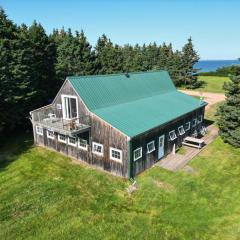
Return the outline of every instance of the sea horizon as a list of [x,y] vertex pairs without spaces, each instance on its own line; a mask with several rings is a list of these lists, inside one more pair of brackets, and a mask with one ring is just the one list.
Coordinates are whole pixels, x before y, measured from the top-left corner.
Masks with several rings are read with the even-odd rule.
[[218,60],[210,59],[206,60],[200,59],[198,63],[195,64],[195,68],[200,69],[199,72],[206,72],[215,71],[219,68],[221,67],[225,67],[233,65],[240,64],[240,61],[238,59],[228,60]]

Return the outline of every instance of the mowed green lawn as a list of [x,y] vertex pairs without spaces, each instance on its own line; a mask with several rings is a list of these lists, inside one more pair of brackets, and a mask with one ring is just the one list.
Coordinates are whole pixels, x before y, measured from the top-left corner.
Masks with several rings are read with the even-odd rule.
[[[230,81],[229,77],[225,77],[211,76],[199,76],[198,79],[203,82],[202,86],[199,88],[193,90],[199,91],[199,90],[208,92],[219,93],[224,93],[223,86],[224,82],[226,82]],[[184,89],[184,86],[183,86],[179,88],[182,89]]]
[[[151,239],[239,239],[240,229],[240,150],[235,149],[226,144],[219,138],[190,163],[196,172],[186,173],[181,171],[174,173],[155,167],[150,169],[137,177],[138,189],[131,197],[125,192],[128,182],[82,165],[75,164],[68,158],[54,152],[38,147],[31,147],[31,140],[25,136],[6,143],[1,155],[0,189],[0,239]],[[16,153],[8,153],[10,148]]]
[[201,239],[212,240],[227,239],[236,240],[240,237],[240,149],[235,149],[218,138],[197,156],[189,165],[195,170],[192,174],[180,171],[174,173],[154,167],[137,176],[138,190],[129,197],[125,190],[129,182],[102,172],[97,171],[85,165],[73,163],[71,159],[55,152],[32,146],[31,135],[18,135],[6,140],[0,151],[0,239],[122,239],[185,239],[194,240]]
[[199,89],[203,89],[201,90],[208,92],[220,93],[224,93],[223,87],[224,83],[230,81],[229,77],[225,77],[207,76],[199,76],[198,78],[199,80],[204,82],[203,86]]

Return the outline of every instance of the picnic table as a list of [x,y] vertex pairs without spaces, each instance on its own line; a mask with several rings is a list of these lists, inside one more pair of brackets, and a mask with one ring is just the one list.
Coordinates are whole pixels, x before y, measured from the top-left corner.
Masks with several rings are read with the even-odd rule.
[[204,140],[202,139],[200,139],[192,137],[186,137],[183,142],[182,144],[187,146],[194,147],[198,148],[199,149],[203,147],[204,145]]

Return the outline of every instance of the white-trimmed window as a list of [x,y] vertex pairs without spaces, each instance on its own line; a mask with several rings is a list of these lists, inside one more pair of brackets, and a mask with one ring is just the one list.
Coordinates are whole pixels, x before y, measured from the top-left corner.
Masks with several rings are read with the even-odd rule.
[[51,130],[47,130],[47,138],[52,139],[54,139],[55,138],[54,133],[55,132]]
[[64,143],[68,142],[67,141],[66,135],[62,134],[58,134],[58,141]]
[[192,126],[195,127],[197,123],[197,119],[195,117],[193,120]]
[[198,123],[201,123],[202,121],[202,115],[198,116]]
[[122,151],[118,149],[110,147],[110,159],[120,162],[122,162]]
[[190,124],[190,120],[189,122],[185,123],[185,131],[186,131],[190,130],[191,122]]
[[85,150],[87,150],[87,140],[79,138],[78,141],[78,148]]
[[76,147],[77,143],[76,138],[74,137],[68,137],[68,145],[70,145]]
[[99,143],[93,142],[92,145],[92,151],[93,153],[98,155],[103,156],[103,145]]
[[78,117],[78,113],[77,98],[76,96],[66,95],[61,95],[62,105],[62,107],[63,119],[67,119],[67,120],[71,119],[76,118]]
[[43,128],[39,126],[36,126],[36,133],[39,135],[43,136]]
[[177,137],[175,131],[176,130],[173,130],[169,132],[169,137],[171,141],[175,140]]
[[147,153],[150,153],[154,151],[155,149],[155,141],[152,141],[148,143],[147,146]]
[[185,132],[183,125],[182,125],[179,127],[178,128],[179,135],[183,135]]
[[138,148],[133,151],[134,162],[135,161],[141,158],[142,156],[142,147]]

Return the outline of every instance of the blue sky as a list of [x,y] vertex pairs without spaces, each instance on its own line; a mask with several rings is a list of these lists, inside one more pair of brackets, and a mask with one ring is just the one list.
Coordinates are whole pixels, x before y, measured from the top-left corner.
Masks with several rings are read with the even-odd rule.
[[0,0],[0,4],[5,10],[10,19],[19,24],[25,22],[28,26],[32,23],[34,19],[41,23],[49,34],[53,28],[69,27],[73,30],[84,30],[91,44],[95,44],[98,37],[104,33],[115,43],[121,44],[128,43],[132,44],[139,43],[147,43],[155,41],[158,43],[167,42],[172,42],[174,49],[180,49],[186,41],[189,36],[192,36],[195,47],[197,49],[201,59],[235,59],[240,57],[240,17],[239,13],[240,7],[240,1],[234,0],[154,0],[114,0],[77,0],[38,0]]

